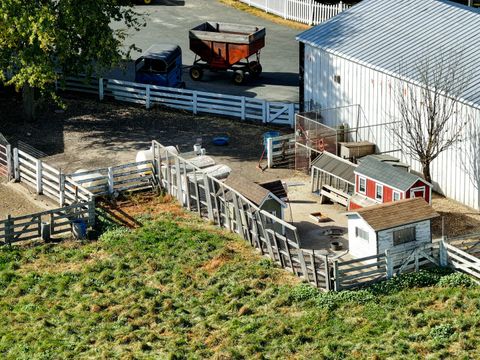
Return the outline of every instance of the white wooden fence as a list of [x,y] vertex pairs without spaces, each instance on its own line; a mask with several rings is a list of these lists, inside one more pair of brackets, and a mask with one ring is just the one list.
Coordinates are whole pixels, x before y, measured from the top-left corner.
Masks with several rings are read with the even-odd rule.
[[478,283],[480,281],[480,259],[452,245],[447,243],[442,243],[445,250],[441,253],[444,254],[441,259],[442,265],[446,266],[450,266],[453,268],[466,273],[474,277]]
[[111,79],[88,79],[80,77],[74,78],[68,77],[63,85],[64,90],[95,94],[102,100],[106,97],[112,97],[116,100],[144,105],[147,109],[156,104],[192,112],[194,114],[212,114],[230,117],[245,121],[259,122],[265,124],[287,125],[293,128],[296,111],[298,113],[299,105],[295,103],[276,102],[242,96],[238,96],[184,89],[158,86]]
[[10,174],[11,154],[11,147],[10,145],[2,135],[0,132],[0,177],[5,177],[9,178]]
[[71,232],[71,223],[79,219],[84,219],[88,226],[93,226],[95,222],[95,205],[93,200],[86,202],[78,203],[68,206],[62,208],[15,217],[9,216],[5,219],[0,221],[0,245],[11,244],[18,242],[40,238],[42,235],[42,222],[48,223],[49,229],[51,235],[57,235]]
[[269,138],[267,140],[267,164],[268,168],[279,166],[290,168],[291,167],[293,168],[295,164],[295,134],[291,134],[283,135],[282,136]]
[[153,175],[154,170],[152,161],[144,161],[125,164],[112,167],[95,169],[71,174],[68,176],[89,191],[95,196],[105,196],[128,191],[151,189],[155,186],[155,178]]
[[268,13],[271,13],[289,20],[293,20],[302,23],[310,25],[317,25],[337,15],[350,7],[341,1],[337,4],[323,4],[315,0],[239,0],[242,2],[249,5],[263,10]]
[[62,206],[66,204],[72,204],[78,202],[87,202],[92,199],[93,194],[72,179],[53,167],[17,148],[13,148],[13,172],[15,181],[22,182],[36,190],[36,194],[42,194],[57,202]]

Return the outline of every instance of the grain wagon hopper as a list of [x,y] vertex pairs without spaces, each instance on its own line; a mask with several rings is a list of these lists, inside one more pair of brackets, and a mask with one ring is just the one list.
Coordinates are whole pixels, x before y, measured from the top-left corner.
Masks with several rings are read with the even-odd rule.
[[[195,58],[194,63],[190,70],[190,75],[192,79],[197,81],[202,79],[204,70],[219,71],[234,70],[233,80],[235,84],[240,84],[244,82],[246,72],[255,77],[261,76],[262,68],[260,61],[260,51],[265,45],[265,28],[253,26],[212,22],[205,22],[189,31],[190,48],[195,54]],[[254,56],[253,60],[249,59]]]

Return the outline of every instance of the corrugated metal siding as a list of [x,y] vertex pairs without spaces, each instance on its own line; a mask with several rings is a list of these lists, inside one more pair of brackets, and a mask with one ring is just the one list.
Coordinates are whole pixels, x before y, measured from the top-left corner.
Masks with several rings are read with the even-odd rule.
[[[297,37],[299,41],[332,54],[387,74],[417,82],[419,78],[417,68],[419,61],[428,58],[431,68],[436,68],[436,62],[441,60],[442,56],[460,63],[460,67],[471,79],[469,85],[463,92],[462,98],[469,104],[480,108],[480,67],[477,62],[480,57],[480,36],[476,36],[480,28],[480,10],[441,0],[364,0],[357,5],[324,23],[304,32]],[[379,95],[389,88],[376,88],[373,95]]]
[[[399,115],[395,100],[395,90],[400,80],[394,77],[307,45],[305,49],[305,103],[325,109],[343,106],[330,118],[326,118],[326,125],[334,127],[340,123],[345,123],[352,127],[385,124],[383,125],[360,129],[358,140],[370,141],[376,144],[379,152],[387,152],[391,155],[399,157],[417,171],[422,170],[419,163],[405,156],[395,144],[389,123],[398,119]],[[469,206],[479,209],[478,202],[479,195],[471,179],[464,171],[461,160],[468,146],[462,142],[459,149],[453,148],[441,154],[434,162],[432,168],[432,175],[434,182],[434,189],[441,192],[445,195]],[[480,110],[462,104],[458,113],[458,121],[464,121],[469,118],[480,121]],[[334,82],[334,75],[339,75],[341,80],[340,84]],[[359,110],[354,107],[348,105],[359,104]]]

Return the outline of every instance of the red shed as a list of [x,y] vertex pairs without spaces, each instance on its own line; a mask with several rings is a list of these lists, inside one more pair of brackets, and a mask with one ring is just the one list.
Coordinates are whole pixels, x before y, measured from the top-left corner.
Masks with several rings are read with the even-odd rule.
[[431,184],[419,176],[408,171],[408,169],[397,162],[392,161],[390,157],[375,156],[366,156],[359,161],[359,165],[355,170],[355,194],[350,200],[349,209],[352,210],[381,203],[386,203],[403,199],[420,197],[424,198],[427,203],[431,204]]

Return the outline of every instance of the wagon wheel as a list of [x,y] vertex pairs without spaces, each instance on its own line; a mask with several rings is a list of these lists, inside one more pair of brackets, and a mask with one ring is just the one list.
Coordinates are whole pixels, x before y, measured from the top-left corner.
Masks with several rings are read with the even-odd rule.
[[244,82],[245,76],[245,72],[242,70],[236,70],[234,73],[233,80],[236,85],[240,85]]
[[190,73],[190,77],[195,81],[199,81],[202,79],[203,75],[203,69],[199,66],[195,65],[191,67],[189,73]]
[[248,65],[249,73],[254,77],[258,77],[261,75],[262,71],[262,66],[259,62],[255,61],[251,61]]

